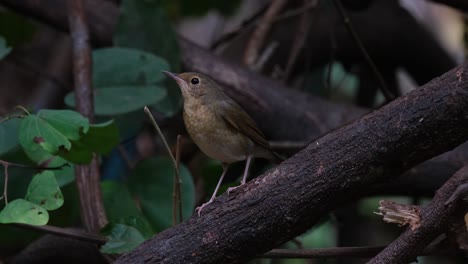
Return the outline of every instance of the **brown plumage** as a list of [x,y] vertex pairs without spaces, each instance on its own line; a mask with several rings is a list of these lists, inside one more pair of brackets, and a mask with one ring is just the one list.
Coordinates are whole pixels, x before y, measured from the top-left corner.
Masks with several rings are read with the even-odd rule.
[[[206,155],[214,159],[221,161],[223,165],[223,173],[213,194],[209,202],[197,208],[198,215],[204,207],[213,201],[230,163],[243,160],[247,160],[246,166],[241,184],[245,184],[252,157],[262,157],[273,161],[277,161],[281,159],[277,154],[272,151],[264,135],[253,120],[237,103],[224,93],[220,86],[208,77],[202,74],[191,72],[176,74],[165,71],[163,71],[166,75],[175,80],[181,89],[184,101],[183,112],[184,123],[191,138]],[[231,191],[235,188],[231,188],[227,191]]]

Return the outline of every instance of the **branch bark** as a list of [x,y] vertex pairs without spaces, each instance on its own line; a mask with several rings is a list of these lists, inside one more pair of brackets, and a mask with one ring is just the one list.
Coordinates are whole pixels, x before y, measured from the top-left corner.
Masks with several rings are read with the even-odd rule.
[[[89,41],[89,32],[87,26],[82,0],[68,0],[68,12],[73,51],[73,71],[75,90],[76,109],[92,123],[94,118],[92,89],[91,78],[91,49]],[[75,170],[76,182],[79,195],[82,217],[86,229],[91,232],[98,232],[107,222],[100,187],[100,176],[97,156],[94,156],[89,165],[76,165]]]
[[296,155],[230,194],[220,196],[212,205],[208,206],[201,217],[194,217],[181,224],[166,230],[147,241],[135,250],[119,258],[115,263],[141,263],[145,262],[164,263],[236,263],[243,262],[255,256],[289,240],[311,228],[327,212],[367,189],[371,184],[388,180],[425,159],[448,150],[468,139],[468,63],[445,74],[441,77],[348,125],[340,128],[315,141]]
[[439,235],[447,230],[449,222],[457,207],[453,205],[446,206],[446,202],[460,184],[468,180],[468,164],[461,169],[445,184],[438,191],[431,203],[422,207],[419,214],[421,221],[419,226],[414,231],[409,228],[368,263],[376,263],[380,264],[391,263],[409,263],[416,260],[416,257],[420,255],[429,244]]

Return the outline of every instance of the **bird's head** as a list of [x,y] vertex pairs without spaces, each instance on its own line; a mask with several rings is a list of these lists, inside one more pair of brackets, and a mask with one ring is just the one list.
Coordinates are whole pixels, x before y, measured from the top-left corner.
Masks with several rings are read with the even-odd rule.
[[182,92],[184,100],[197,99],[201,99],[205,97],[212,97],[221,92],[219,86],[212,80],[208,77],[202,74],[193,72],[189,72],[181,73],[177,74],[166,71],[161,71],[165,74],[176,81]]

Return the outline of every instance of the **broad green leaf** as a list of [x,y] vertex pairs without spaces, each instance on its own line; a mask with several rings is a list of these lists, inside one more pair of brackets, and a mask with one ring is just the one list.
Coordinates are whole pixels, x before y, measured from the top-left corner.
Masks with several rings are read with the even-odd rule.
[[106,210],[106,214],[110,221],[114,221],[121,218],[132,216],[141,215],[126,186],[121,183],[114,181],[102,181],[101,184],[102,194],[104,205]]
[[[154,85],[149,85],[147,86],[123,86],[107,87],[95,90],[94,97],[95,113],[98,115],[117,115],[143,109],[144,106],[154,104],[161,100],[166,94],[164,88]],[[71,93],[66,96],[65,101],[67,105],[75,107],[74,93]]]
[[150,238],[154,233],[148,221],[144,217],[140,210],[139,210],[128,189],[124,184],[113,181],[103,181],[101,184],[103,200],[107,216],[110,222],[124,224],[132,226],[138,229],[142,233],[145,238]]
[[119,141],[119,134],[118,129],[115,123],[111,120],[104,123],[94,125],[90,125],[88,132],[77,141],[71,140],[72,146],[69,151],[63,150],[59,151],[59,155],[69,161],[78,164],[87,164],[91,161],[93,156],[93,152],[100,154],[106,154],[110,152],[112,148],[118,145]]
[[68,161],[69,161],[76,164],[86,164],[90,163],[93,157],[93,155],[92,151],[87,148],[82,142],[78,141],[71,141],[72,145],[70,149],[71,150],[65,150],[63,149],[59,151],[58,155],[59,155]]
[[[174,169],[171,161],[166,158],[152,158],[140,162],[136,167],[129,180],[129,187],[134,197],[138,199],[143,213],[150,222],[154,230],[158,232],[170,227],[172,223],[172,190],[174,173]],[[181,165],[180,168],[180,174],[182,182],[181,186],[181,190],[183,210],[183,215],[186,220],[193,212],[194,198],[194,186],[191,175],[186,167]]]
[[5,37],[0,36],[0,59],[1,59],[7,55],[8,55],[12,48],[7,46],[7,44],[4,38]]
[[176,37],[175,31],[172,24],[165,11],[157,1],[145,1],[123,0],[121,3],[121,12],[114,37],[114,45],[121,47],[125,47],[138,49],[150,52],[154,54],[162,57],[168,61],[174,71],[180,71],[180,52]]
[[47,210],[53,210],[57,209],[62,206],[64,201],[62,193],[58,185],[55,177],[53,171],[45,171],[35,175],[29,185],[25,199],[29,201],[39,205]]
[[87,134],[83,136],[80,140],[87,148],[99,154],[107,154],[115,147],[119,144],[119,133],[118,128],[116,124],[112,119],[108,121],[103,123],[91,125],[89,130]]
[[[180,52],[175,31],[171,22],[159,1],[145,1],[123,0],[120,5],[121,11],[114,36],[114,43],[116,46],[133,48],[150,52],[165,59],[169,62],[172,71],[176,72],[180,72]],[[175,83],[173,82],[166,82],[167,97],[155,106],[157,110],[166,114],[173,114],[180,108],[181,96]]]
[[20,126],[19,137],[19,141],[21,145],[28,154],[31,152],[39,152],[43,149],[53,154],[58,152],[59,148],[64,148],[68,150],[71,148],[71,143],[66,136],[52,126],[46,121],[42,119],[35,115],[27,115],[22,121]]
[[20,122],[19,118],[14,118],[7,121],[0,123],[0,156],[8,152],[14,148],[18,145],[18,130]]
[[164,76],[161,71],[169,68],[168,63],[163,59],[150,53],[139,50],[119,47],[109,48],[99,49],[93,52],[93,84],[96,89],[113,86],[123,86],[134,85],[145,86],[157,83],[164,79]]
[[88,119],[84,117],[79,113],[75,111],[69,110],[40,110],[37,114],[38,117],[46,121],[53,127],[67,138],[71,140],[77,140],[81,138],[83,134],[87,133],[89,129],[89,123]]
[[109,254],[117,254],[127,252],[132,250],[142,243],[145,239],[141,233],[134,227],[128,225],[120,224],[109,223],[101,232],[108,237],[109,241],[101,247],[101,252]]
[[4,209],[0,213],[0,223],[8,224],[9,223],[20,223],[34,225],[38,226],[47,224],[49,216],[46,210],[40,206],[23,199],[18,199],[12,201],[6,205]]

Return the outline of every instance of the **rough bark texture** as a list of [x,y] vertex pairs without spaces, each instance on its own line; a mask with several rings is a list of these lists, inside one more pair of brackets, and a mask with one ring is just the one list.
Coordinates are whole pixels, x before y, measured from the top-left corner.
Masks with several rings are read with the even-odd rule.
[[[82,0],[67,0],[68,15],[72,42],[73,54],[73,73],[75,88],[74,87],[76,106],[76,110],[93,122],[94,118],[94,111],[91,77],[92,72],[91,67],[91,49],[87,21],[83,5]],[[93,232],[98,232],[108,222],[105,213],[100,186],[100,174],[98,161],[98,157],[94,156],[90,164],[86,165],[75,165],[75,172],[77,188],[79,193],[82,219],[87,230]]]
[[461,169],[445,184],[438,191],[431,203],[423,207],[420,212],[421,221],[420,226],[413,231],[409,228],[381,252],[368,263],[374,264],[407,263],[413,262],[434,239],[442,233],[447,231],[449,222],[455,211],[456,205],[446,206],[446,202],[460,184],[468,180],[468,165]]
[[336,130],[315,141],[296,155],[230,194],[220,196],[212,205],[207,207],[201,217],[194,217],[183,223],[159,234],[144,243],[134,251],[119,258],[115,263],[239,263],[247,260],[295,237],[310,228],[327,212],[367,189],[370,184],[386,180],[426,159],[450,149],[465,141],[468,137],[468,64],[454,69],[441,77],[378,110],[373,112],[350,124]]

